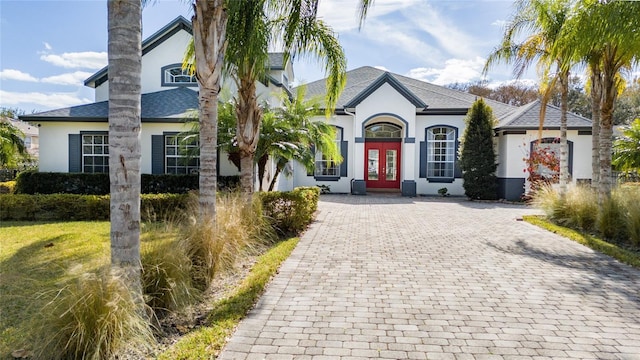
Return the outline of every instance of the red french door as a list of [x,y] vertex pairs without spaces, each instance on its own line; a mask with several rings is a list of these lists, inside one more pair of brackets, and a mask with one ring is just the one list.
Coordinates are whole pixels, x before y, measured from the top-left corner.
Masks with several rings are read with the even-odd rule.
[[365,144],[365,179],[367,189],[400,189],[400,184],[401,145],[401,142],[367,142]]

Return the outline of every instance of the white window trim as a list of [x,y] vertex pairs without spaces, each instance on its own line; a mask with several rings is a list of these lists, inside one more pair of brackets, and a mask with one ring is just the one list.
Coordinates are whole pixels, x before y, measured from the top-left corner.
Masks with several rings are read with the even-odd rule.
[[[100,133],[87,133],[81,134],[81,169],[83,173],[109,173],[109,153],[108,132]],[[95,164],[98,158],[101,160],[102,164]],[[96,143],[95,138],[100,138],[101,143]],[[91,142],[85,142],[85,138],[91,138]],[[92,164],[86,164],[90,157]],[[91,171],[87,171],[87,167],[91,167]],[[87,152],[87,148],[91,148],[90,152]],[[95,151],[100,148],[100,152]],[[100,171],[96,171],[97,167]]]
[[[185,137],[179,134],[164,134],[164,174],[191,174],[199,172],[199,156],[190,157],[184,154],[188,151],[199,148],[199,141],[196,140],[194,143],[186,143],[184,140]],[[175,159],[175,165],[170,165],[170,159]],[[192,161],[196,162],[195,165],[188,164]],[[170,144],[170,139],[171,139],[176,139]],[[173,151],[169,151],[169,149],[173,149]]]
[[[444,126],[437,126],[427,129],[426,148],[427,148],[426,161],[427,172],[426,175],[427,179],[453,179],[455,175],[456,145],[456,128],[442,125]],[[446,129],[447,140],[436,140],[435,137],[434,130],[440,130],[442,129]],[[436,144],[445,145],[444,147],[440,147],[439,150],[444,149],[444,154],[435,154]],[[445,160],[436,160],[436,156],[445,157]],[[436,169],[436,165],[444,166],[444,170],[443,168]],[[439,173],[436,176],[436,171]]]
[[[314,177],[317,178],[327,177],[328,178],[333,178],[340,177],[340,165],[334,161],[336,160],[325,158],[320,150],[316,150],[315,155]],[[334,140],[338,149],[341,149],[342,135],[342,129],[338,127],[334,127],[336,131],[336,137]]]

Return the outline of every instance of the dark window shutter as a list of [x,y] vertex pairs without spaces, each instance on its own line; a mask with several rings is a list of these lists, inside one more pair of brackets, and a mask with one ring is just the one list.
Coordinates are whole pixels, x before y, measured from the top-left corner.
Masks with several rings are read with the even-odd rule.
[[348,142],[346,141],[342,141],[341,144],[341,154],[343,158],[343,162],[340,165],[340,176],[343,177],[347,177],[348,169],[347,165],[348,163]]
[[572,141],[568,141],[568,167],[569,173],[572,177],[573,173],[573,143]]
[[165,171],[164,166],[164,135],[151,135],[151,152],[152,170],[152,174],[164,174]]
[[419,155],[419,178],[426,178],[427,169],[426,162],[427,162],[426,153],[427,149],[425,140],[420,142]]
[[69,150],[68,159],[68,171],[71,173],[77,173],[82,172],[82,165],[81,134],[69,134],[68,137]]
[[454,178],[462,178],[462,171],[458,157],[459,145],[459,141],[456,140],[455,145],[455,151],[456,157],[454,163]]
[[[313,157],[314,159],[314,169],[315,167],[315,145],[311,145],[310,149]],[[307,176],[312,176],[314,175],[314,171],[311,171],[307,170]]]

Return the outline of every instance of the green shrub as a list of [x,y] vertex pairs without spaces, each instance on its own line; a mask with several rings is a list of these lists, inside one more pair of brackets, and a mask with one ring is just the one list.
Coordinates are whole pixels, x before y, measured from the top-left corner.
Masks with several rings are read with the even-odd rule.
[[299,187],[290,192],[269,192],[259,193],[263,204],[264,215],[270,219],[275,229],[282,234],[296,234],[304,230],[310,224],[317,209],[320,192],[320,189],[316,187]]
[[[109,178],[108,174],[100,173],[96,174],[86,173],[63,173],[26,171],[21,173],[17,176],[15,192],[21,194],[62,194],[107,195],[110,191]],[[180,175],[166,174],[141,174],[141,194],[156,194],[167,193],[184,194],[199,188],[199,178],[197,174]],[[218,176],[218,190],[235,189],[239,183],[239,176]]]
[[192,269],[192,264],[183,247],[175,239],[167,238],[166,233],[162,234],[157,231],[152,231],[147,235],[145,240],[141,243],[142,283],[146,304],[155,312],[156,316],[160,317],[167,313],[183,309],[194,303],[200,298],[201,292],[193,286],[191,277]]
[[0,194],[13,194],[15,190],[16,182],[17,181],[7,181],[5,182],[0,182]]
[[[109,220],[109,196],[62,194],[38,195],[12,194],[0,194],[0,220],[4,221],[13,220],[23,220],[30,221],[39,220],[43,221],[96,220]],[[141,215],[144,220],[161,220],[164,215],[178,212],[187,208],[188,200],[188,195],[180,194],[142,194],[141,199]]]
[[142,346],[155,342],[149,320],[138,307],[123,280],[109,271],[105,270],[98,274],[83,274],[75,281],[63,287],[42,311],[42,322],[39,326],[35,349],[35,359],[93,359],[97,360],[113,358],[118,351],[131,348],[133,344]]

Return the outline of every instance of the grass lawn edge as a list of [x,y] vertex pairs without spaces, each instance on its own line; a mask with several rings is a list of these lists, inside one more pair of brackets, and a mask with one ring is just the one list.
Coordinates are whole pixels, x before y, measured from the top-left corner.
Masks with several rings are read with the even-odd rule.
[[640,268],[640,255],[603,240],[597,237],[555,224],[551,222],[542,216],[538,215],[524,215],[523,220],[531,224],[547,230],[581,244],[601,253],[612,257],[621,262],[636,268]]
[[161,354],[157,359],[208,359],[215,358],[222,349],[238,324],[253,307],[260,297],[273,276],[277,271],[284,260],[288,258],[299,242],[299,238],[291,238],[286,240],[279,242],[258,258],[255,264],[247,276],[233,293],[228,297],[217,301],[207,319],[208,324],[187,334],[179,341],[166,351]]

